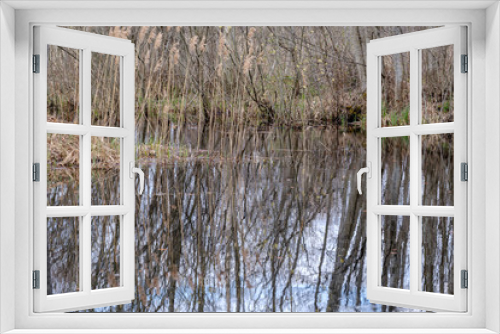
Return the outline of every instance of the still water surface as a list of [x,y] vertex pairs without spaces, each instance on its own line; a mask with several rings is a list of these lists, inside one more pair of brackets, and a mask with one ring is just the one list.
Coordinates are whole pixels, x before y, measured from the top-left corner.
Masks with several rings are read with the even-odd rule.
[[[139,164],[145,173],[145,190],[142,196],[136,195],[136,297],[130,304],[87,310],[101,312],[376,312],[417,311],[369,303],[366,297],[366,199],[356,191],[356,172],[365,165],[366,133],[342,132],[335,128],[313,127],[298,130],[290,128],[244,128],[240,130],[202,129],[188,126],[182,130],[171,128],[167,140],[157,147],[137,145]],[[422,290],[453,294],[453,220],[449,218],[430,218],[423,222],[424,234],[422,249]],[[78,268],[71,263],[78,263],[78,220],[59,218],[48,220],[49,243],[48,248],[49,294],[78,291]],[[428,205],[453,205],[453,137],[423,138],[422,165],[422,203]],[[94,217],[92,224],[92,285],[94,289],[119,286],[119,217]],[[409,288],[409,220],[405,217],[382,217],[382,286]],[[385,139],[382,143],[382,204],[409,204],[409,143],[406,137]],[[119,174],[117,165],[110,163],[94,170],[92,186],[93,204],[115,204],[119,199]],[[66,177],[64,182],[48,183],[48,205],[69,205],[66,201],[77,201],[78,183]],[[68,176],[75,172],[58,170]]]

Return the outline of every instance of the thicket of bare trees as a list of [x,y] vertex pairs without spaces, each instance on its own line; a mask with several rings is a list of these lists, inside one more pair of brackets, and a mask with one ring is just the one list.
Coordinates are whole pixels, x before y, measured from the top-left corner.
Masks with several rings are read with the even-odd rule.
[[[243,123],[258,125],[277,124],[299,126],[322,124],[359,124],[365,119],[366,101],[366,44],[368,40],[424,29],[423,27],[75,27],[89,32],[130,39],[136,46],[136,116],[139,136],[144,140],[157,139],[168,127],[168,123],[189,122],[201,125],[219,123],[233,125]],[[425,76],[425,110],[435,109],[446,112],[452,102],[452,65],[449,50],[432,50],[425,53],[423,73],[431,71],[432,77]],[[384,122],[391,123],[395,115],[401,115],[408,106],[409,72],[409,58],[402,53],[384,57],[382,80],[384,84]],[[97,124],[105,118],[117,123],[119,118],[110,114],[118,104],[116,59],[112,56],[93,55],[93,107]],[[53,111],[71,113],[78,104],[78,97],[71,85],[75,79],[65,77],[67,86],[54,87],[54,97],[68,94],[60,90],[69,90],[73,92],[66,101],[51,103],[63,107]],[[67,62],[66,57],[76,58],[72,49],[59,55],[59,60],[49,64],[64,74],[75,72],[75,62]]]

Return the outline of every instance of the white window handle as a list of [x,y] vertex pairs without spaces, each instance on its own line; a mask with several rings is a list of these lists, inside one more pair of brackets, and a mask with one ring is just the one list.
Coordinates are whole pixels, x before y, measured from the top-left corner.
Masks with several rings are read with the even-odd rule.
[[138,174],[139,176],[139,194],[142,195],[144,190],[144,173],[140,168],[134,167],[134,161],[130,162],[129,167],[130,172],[129,175],[131,179],[134,179],[134,174]]
[[362,194],[361,185],[361,180],[362,174],[367,173],[367,177],[370,178],[371,178],[371,162],[368,162],[367,164],[368,166],[364,168],[361,168],[357,173],[357,187],[359,194]]

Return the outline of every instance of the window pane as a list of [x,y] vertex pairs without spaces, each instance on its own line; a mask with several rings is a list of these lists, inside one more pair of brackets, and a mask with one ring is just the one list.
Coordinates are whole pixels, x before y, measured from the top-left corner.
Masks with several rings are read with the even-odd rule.
[[454,294],[454,219],[451,217],[421,217],[422,229],[422,283],[421,287],[422,291],[449,294]]
[[380,57],[381,59],[381,127],[392,126],[410,125],[409,115],[410,113],[410,99],[409,95],[410,91],[410,52],[404,52]]
[[102,217],[93,216],[91,222],[92,256],[92,273],[91,286],[92,290],[105,288],[120,287],[120,216],[100,216]]
[[80,137],[76,135],[56,134],[47,134],[47,206],[66,206],[79,205],[79,171],[80,149]]
[[120,138],[98,137],[92,137],[91,145],[92,147],[92,205],[120,205]]
[[79,63],[80,54],[80,50],[60,46],[48,45],[47,50],[47,121],[61,123],[79,123],[79,106],[80,96],[79,73],[80,61]]
[[410,173],[410,141],[408,136],[403,137],[381,138],[381,205],[409,205]]
[[381,216],[381,269],[381,286],[386,287],[406,289],[410,288],[410,216]]
[[120,63],[121,57],[118,56],[92,52],[92,59],[91,87],[92,93],[92,125],[120,127]]
[[426,135],[422,136],[422,176],[421,205],[450,206],[454,206],[454,138],[453,134],[438,134],[436,135]]
[[62,218],[47,218],[47,294],[49,295],[73,292],[79,291],[79,267],[80,263],[79,258],[79,247],[80,217],[66,217]]
[[421,53],[422,74],[421,72],[422,88],[422,124],[449,122],[453,122],[454,118],[454,52],[453,45],[449,45],[426,49],[421,49]]

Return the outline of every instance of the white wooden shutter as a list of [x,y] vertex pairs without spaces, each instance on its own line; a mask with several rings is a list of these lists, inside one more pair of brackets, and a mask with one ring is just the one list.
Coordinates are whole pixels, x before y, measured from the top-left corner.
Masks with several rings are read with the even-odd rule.
[[[39,163],[39,181],[34,183],[34,272],[39,278],[34,289],[34,312],[79,310],[109,305],[128,303],[134,298],[135,272],[134,238],[135,186],[130,169],[134,168],[134,104],[135,100],[134,83],[134,44],[127,40],[55,27],[41,26],[34,28],[34,54],[39,55],[37,67],[40,73],[33,73],[34,93],[34,163]],[[79,62],[78,78],[79,82],[79,120],[72,122],[47,122],[47,65],[49,61],[47,51],[49,47],[66,48],[74,50]],[[47,206],[47,137],[53,134],[76,136],[79,142],[79,201],[74,205]],[[119,125],[102,126],[92,125],[92,85],[97,83],[92,81],[92,54],[113,55],[116,60],[113,64],[118,68],[116,75],[119,80]],[[117,144],[119,148],[119,200],[112,205],[93,205],[91,196],[92,161],[91,144],[94,137],[107,138]],[[109,230],[116,232],[115,239],[120,245],[114,245],[119,261],[119,267],[113,287],[106,287],[93,288],[91,281],[92,269],[92,246],[92,225],[97,216],[106,219],[112,216],[117,218],[108,224]],[[62,256],[59,262],[48,267],[47,248],[51,237],[48,233],[48,221],[57,217],[75,222],[75,233],[70,236],[59,233],[63,243],[73,242],[78,244],[75,261],[67,261],[68,257]],[[48,273],[54,266],[63,270],[76,261],[78,268],[78,275],[71,284],[71,291],[53,291],[48,295]]]
[[[467,290],[461,287],[461,271],[467,269],[467,238],[466,234],[467,212],[467,182],[463,182],[460,177],[461,163],[467,163],[466,121],[467,101],[467,74],[462,72],[461,57],[467,54],[466,41],[466,28],[456,26],[433,29],[369,41],[367,48],[367,87],[368,91],[367,122],[367,163],[371,167],[370,176],[367,180],[367,298],[373,303],[428,310],[453,311],[466,311]],[[423,49],[453,45],[454,87],[454,121],[446,123],[422,124],[421,119],[422,110],[421,55]],[[453,217],[454,223],[453,276],[454,294],[447,294],[422,291],[422,217]],[[453,134],[454,138],[454,206],[423,206],[420,202],[422,173],[421,168],[422,136],[431,134]],[[410,76],[409,80],[410,108],[409,125],[385,127],[381,126],[382,109],[381,92],[381,56],[396,54],[408,51],[410,58]],[[381,286],[381,249],[382,245],[381,220],[384,215],[405,217],[409,223],[409,285],[406,289]],[[381,164],[381,139],[402,136],[410,137],[410,177],[409,205],[382,205],[381,200],[382,185]]]

